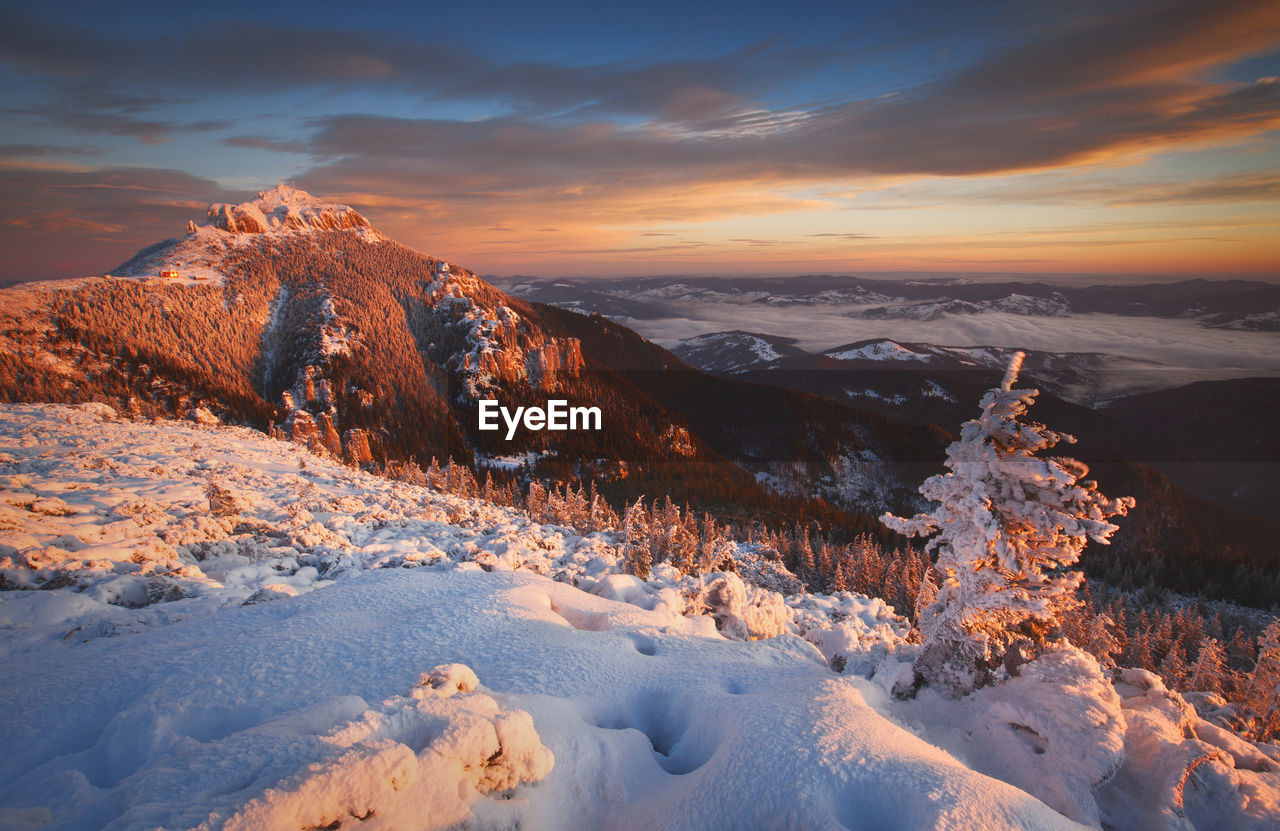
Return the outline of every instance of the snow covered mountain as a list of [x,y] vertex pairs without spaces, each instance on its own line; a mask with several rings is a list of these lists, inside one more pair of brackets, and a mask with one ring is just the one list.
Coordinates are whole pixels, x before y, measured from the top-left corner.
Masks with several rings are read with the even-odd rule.
[[896,419],[921,424],[954,424],[963,421],[980,393],[998,381],[1015,351],[1024,353],[1024,372],[1042,392],[1042,403],[1082,433],[1095,439],[1116,432],[1104,417],[1090,418],[1088,404],[1093,397],[1110,398],[1105,392],[1113,385],[1129,386],[1120,376],[1154,371],[1151,367],[1099,353],[1055,353],[995,346],[944,346],[880,338],[863,340],[812,353],[796,347],[794,340],[738,331],[709,334],[681,341],[674,351],[690,364],[711,372],[812,392]]
[[[16,288],[0,295],[0,389],[7,400],[65,403],[0,405],[0,693],[11,706],[0,732],[0,828],[557,828],[827,827],[1172,828],[1218,822],[1233,828],[1271,828],[1280,812],[1280,750],[1238,739],[1222,702],[1197,698],[1202,713],[1148,671],[1109,671],[1065,642],[957,703],[928,688],[910,702],[889,695],[910,678],[918,651],[908,621],[883,601],[843,591],[850,573],[908,613],[924,590],[927,559],[908,551],[842,568],[848,553],[812,533],[869,529],[859,510],[912,509],[911,490],[951,438],[941,428],[875,413],[854,395],[757,383],[790,367],[814,364],[913,383],[934,380],[942,409],[961,407],[966,380],[990,374],[1000,350],[958,350],[880,338],[808,354],[787,341],[734,331],[684,343],[686,354],[735,377],[704,373],[614,321],[512,297],[462,267],[396,245],[352,210],[282,186],[241,204],[211,206],[207,224],[146,250],[108,276]],[[1207,557],[1175,490],[1156,476],[1131,489],[1118,466],[1106,481],[1141,500],[1126,525],[1130,543],[1184,579],[1206,581],[1168,535]],[[479,400],[534,404],[556,395],[602,409],[607,430],[574,434],[527,431],[513,441],[476,429]],[[585,519],[560,517],[538,481],[593,480],[615,505],[649,495],[653,519],[598,520],[594,498]],[[423,473],[431,456],[498,472],[499,489],[525,485],[532,517],[462,473]],[[688,283],[665,283],[618,302],[634,311],[686,295]],[[727,536],[671,501],[712,506],[749,530]],[[635,523],[663,548],[640,568]],[[1239,568],[1233,577],[1268,597],[1273,585]],[[680,540],[696,542],[700,565],[681,568]],[[1213,538],[1229,553],[1247,550],[1226,527]],[[834,290],[807,308],[838,308],[850,296]],[[820,568],[833,573],[829,594],[814,593]],[[1055,427],[1068,404],[1046,399]],[[785,545],[768,526],[795,526]]]
[[976,376],[1002,372],[1015,352],[1024,353],[1024,372],[1035,379],[1036,385],[1068,400],[1086,403],[1097,397],[1105,396],[1118,385],[1128,386],[1129,382],[1114,377],[1125,373],[1136,374],[1156,368],[1098,353],[1056,353],[1006,346],[945,346],[923,343],[903,343],[887,339],[871,339],[825,350],[822,355],[851,367],[872,368],[876,365],[904,370],[967,372],[975,376],[975,383],[986,382]]
[[[987,346],[959,347],[877,338],[840,345],[816,354],[798,349],[791,340],[753,333],[727,332],[700,336],[677,344],[676,352],[695,365],[742,380],[808,392],[888,418],[923,425],[956,425],[967,419],[984,391],[997,384],[1013,351],[1025,351],[1024,373],[1042,390],[1037,407],[1043,419],[1080,439],[1072,452],[1095,468],[1100,478],[1122,481],[1140,503],[1119,534],[1116,545],[1097,555],[1098,574],[1121,575],[1134,557],[1145,561],[1158,549],[1172,588],[1195,594],[1211,582],[1231,585],[1229,596],[1252,605],[1271,605],[1270,579],[1237,576],[1236,552],[1247,551],[1252,566],[1268,572],[1275,561],[1271,543],[1280,514],[1280,451],[1268,437],[1279,393],[1275,379],[1241,379],[1207,382],[1151,393],[1118,397],[1114,390],[1144,385],[1147,376],[1162,376],[1168,370],[1099,353],[1060,353]],[[843,492],[871,493],[880,474],[874,462],[850,456],[812,480],[778,471],[761,480],[780,490],[805,486],[838,503]],[[771,354],[755,344],[786,346]],[[1100,398],[1107,407],[1084,406]]]
[[1207,720],[1150,673],[1127,669],[1109,680],[1083,653],[1059,652],[958,703],[926,690],[910,702],[887,695],[918,650],[885,603],[852,594],[777,593],[782,574],[750,543],[732,546],[736,570],[689,577],[661,563],[648,581],[620,573],[622,534],[540,525],[523,513],[371,475],[245,428],[123,418],[103,405],[0,407],[1,640],[6,718],[0,721],[0,826],[76,829],[493,828],[892,827],[915,828],[1271,828],[1280,812],[1280,749],[1245,742]]
[[1048,296],[1034,296],[1019,293],[1015,291],[1005,296],[975,302],[962,299],[934,299],[867,308],[854,313],[859,317],[882,320],[887,319],[938,320],[946,315],[969,315],[992,311],[998,311],[1025,316],[1068,316],[1072,311],[1066,295],[1056,291]]
[[[856,409],[783,390],[747,385],[694,371],[669,352],[599,315],[588,316],[512,297],[460,266],[404,248],[377,231],[356,211],[282,185],[239,205],[211,205],[206,225],[189,224],[186,235],[151,246],[106,276],[7,288],[0,311],[0,388],[8,401],[103,401],[133,414],[210,417],[260,427],[362,464],[453,458],[482,464],[518,457],[538,475],[555,479],[598,478],[617,500],[667,491],[677,500],[776,509],[777,495],[757,476],[797,462],[816,479],[857,457],[868,472],[843,493],[839,506],[814,506],[818,513],[876,509],[886,494],[909,499],[909,482],[895,471],[895,462],[939,457],[944,440],[935,431],[868,420]],[[573,406],[599,407],[603,428],[597,431],[483,431],[478,428],[478,401],[495,398],[514,407],[564,398]],[[787,498],[808,499],[809,489],[797,486]]]
[[785,357],[799,356],[805,353],[794,345],[794,339],[762,335],[741,331],[729,331],[709,334],[681,340],[673,349],[673,353],[692,366],[709,372],[732,374],[772,367]]

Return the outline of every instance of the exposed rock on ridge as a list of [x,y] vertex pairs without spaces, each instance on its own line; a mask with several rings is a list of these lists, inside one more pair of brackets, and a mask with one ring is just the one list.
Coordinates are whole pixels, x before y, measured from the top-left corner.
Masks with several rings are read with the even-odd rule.
[[207,217],[215,228],[231,233],[261,234],[275,231],[302,230],[329,230],[371,228],[369,221],[350,206],[323,202],[307,193],[282,183],[275,188],[259,193],[258,199],[238,204],[219,203],[211,205]]

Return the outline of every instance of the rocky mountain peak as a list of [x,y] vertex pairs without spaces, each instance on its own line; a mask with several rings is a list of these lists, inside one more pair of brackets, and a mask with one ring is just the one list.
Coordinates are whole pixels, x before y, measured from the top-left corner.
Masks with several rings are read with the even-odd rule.
[[231,233],[261,234],[299,230],[326,230],[372,228],[367,219],[348,205],[325,202],[304,191],[282,183],[276,187],[259,193],[258,198],[237,204],[219,203],[211,205],[208,211],[209,222],[217,229]]

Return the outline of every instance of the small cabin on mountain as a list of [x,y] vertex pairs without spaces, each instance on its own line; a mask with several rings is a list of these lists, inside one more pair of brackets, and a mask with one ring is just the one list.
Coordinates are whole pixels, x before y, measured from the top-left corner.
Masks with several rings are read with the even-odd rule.
[[159,274],[160,278],[165,279],[177,279],[181,276],[179,272],[174,270],[162,270]]

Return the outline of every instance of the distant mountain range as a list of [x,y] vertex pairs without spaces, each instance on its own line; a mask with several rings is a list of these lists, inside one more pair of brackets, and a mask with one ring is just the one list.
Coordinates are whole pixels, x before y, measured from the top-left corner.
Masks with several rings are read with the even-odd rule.
[[514,295],[590,313],[646,319],[680,315],[682,305],[711,298],[732,298],[737,302],[778,306],[791,305],[849,306],[851,316],[872,319],[934,320],[944,314],[967,315],[995,312],[1036,316],[1063,316],[1089,313],[1189,319],[1207,327],[1253,331],[1280,331],[1280,285],[1258,281],[1193,279],[1176,282],[1068,287],[1036,282],[982,282],[959,279],[893,280],[823,275],[779,278],[659,277],[635,279],[550,280],[519,278],[496,281]]
[[[1270,425],[1280,404],[1280,378],[1229,377],[1182,385],[1179,380],[1196,375],[1156,362],[1102,353],[1025,349],[1025,381],[1043,391],[1033,416],[1080,439],[1068,452],[1089,462],[1102,482],[1120,482],[1162,507],[1152,512],[1143,547],[1202,552],[1246,528],[1248,537],[1280,522],[1280,443]],[[759,307],[821,307],[864,319],[928,320],[941,315],[974,315],[989,312],[1059,318],[1095,312],[1141,317],[1190,319],[1205,327],[1252,330],[1265,337],[1280,308],[1280,286],[1260,282],[1187,280],[1180,283],[1069,288],[1027,283],[972,283],[956,280],[894,282],[831,277],[780,278],[650,278],[634,280],[546,281],[523,278],[509,282],[510,290],[530,298],[553,297],[570,308],[609,314],[660,330],[664,320],[697,319],[700,309],[732,310]],[[998,382],[1017,343],[998,346],[955,346],[875,337],[809,352],[788,334],[737,329],[700,334],[670,343],[673,353],[694,367],[736,379],[805,391],[898,421],[953,428],[973,416],[982,393]],[[1180,539],[1168,530],[1193,512],[1206,521],[1205,530]],[[1170,580],[1191,592],[1210,579],[1183,575]],[[1180,489],[1227,509],[1227,513],[1174,496]],[[1257,541],[1246,545],[1257,553],[1271,546]],[[1165,498],[1181,503],[1170,511]]]
[[[1035,417],[1079,436],[1083,454],[1097,460],[1146,462],[1168,472],[1179,484],[1204,497],[1261,516],[1280,519],[1280,437],[1270,425],[1280,404],[1280,378],[1251,378],[1200,382],[1165,390],[1107,398],[1091,408],[1074,402],[1126,372],[1110,356],[1094,353],[1053,353],[1025,350],[1024,377],[1042,392]],[[1002,347],[947,347],[879,339],[848,344],[813,355],[798,348],[791,339],[733,331],[682,340],[673,351],[693,366],[743,379],[801,389],[911,423],[954,425],[972,416],[981,393],[998,382],[1014,348]],[[1129,365],[1128,372],[1143,372]]]

